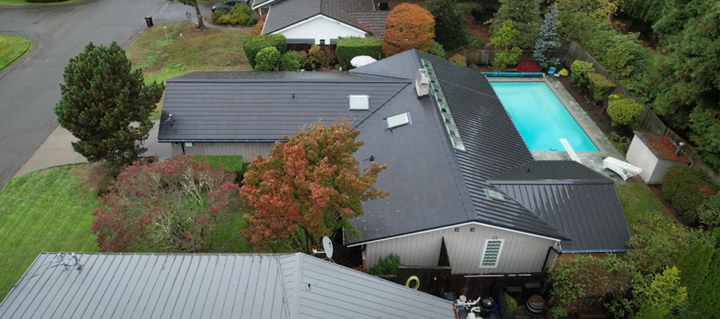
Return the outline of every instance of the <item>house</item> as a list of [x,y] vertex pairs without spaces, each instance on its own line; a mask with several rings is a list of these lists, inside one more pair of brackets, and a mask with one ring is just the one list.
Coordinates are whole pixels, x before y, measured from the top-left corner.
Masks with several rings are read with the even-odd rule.
[[443,242],[453,274],[520,274],[541,272],[551,265],[558,253],[623,252],[630,233],[613,182],[590,168],[568,161],[535,161],[484,75],[422,52],[411,50],[347,72],[193,73],[168,80],[159,137],[160,142],[173,143],[173,153],[201,155],[241,155],[248,159],[253,153],[266,155],[272,143],[292,134],[300,127],[323,119],[350,118],[365,143],[354,156],[362,163],[372,159],[389,167],[378,176],[376,186],[390,192],[388,197],[363,203],[364,215],[350,221],[362,234],[362,238],[344,238],[348,247],[361,247],[366,267],[371,267],[382,257],[395,252],[407,266],[437,266]]
[[403,318],[456,319],[453,303],[379,278],[300,253],[283,255],[271,254],[87,254],[76,255],[42,253],[0,304],[0,317],[6,319],[35,318],[85,318],[90,319],[131,318],[211,318],[215,319],[308,318]]
[[281,34],[285,36],[289,45],[334,45],[339,37],[382,37],[384,32],[384,26],[388,11],[376,11],[372,0],[285,0],[281,1],[271,0],[262,2],[258,0],[253,3],[253,8],[267,8],[262,34]]
[[635,131],[634,136],[629,147],[626,157],[629,163],[643,169],[639,176],[648,184],[661,184],[666,170],[670,167],[676,165],[689,166],[692,162],[686,155],[681,152],[682,145],[675,146],[666,136],[643,132]]

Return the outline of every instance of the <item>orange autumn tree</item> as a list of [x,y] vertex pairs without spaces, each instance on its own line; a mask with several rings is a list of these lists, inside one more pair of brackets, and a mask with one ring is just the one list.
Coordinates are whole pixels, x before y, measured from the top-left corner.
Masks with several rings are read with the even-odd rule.
[[285,143],[276,143],[267,158],[260,156],[252,162],[245,174],[240,193],[245,202],[247,212],[244,216],[249,225],[239,233],[260,252],[280,244],[287,244],[296,251],[311,252],[323,236],[331,236],[334,231],[340,229],[360,237],[359,232],[347,220],[363,214],[362,201],[385,197],[387,193],[374,187],[378,174],[387,167],[370,161],[371,166],[360,169],[358,160],[351,155],[363,145],[363,141],[356,141],[359,131],[352,128],[350,121],[344,120],[330,125],[319,123],[305,127],[294,137],[285,137]]
[[428,51],[434,41],[435,31],[435,20],[431,13],[427,10],[416,4],[403,3],[392,9],[386,20],[383,38],[383,53],[388,57],[413,48],[422,51]]

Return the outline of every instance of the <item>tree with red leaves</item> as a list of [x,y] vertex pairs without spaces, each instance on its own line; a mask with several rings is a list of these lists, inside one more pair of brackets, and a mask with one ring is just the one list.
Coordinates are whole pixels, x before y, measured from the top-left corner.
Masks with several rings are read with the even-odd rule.
[[91,230],[96,234],[101,251],[119,252],[145,250],[164,252],[180,251],[185,252],[205,252],[212,246],[211,240],[213,231],[217,225],[224,222],[231,211],[238,207],[238,186],[232,182],[234,175],[228,173],[222,168],[213,169],[210,164],[197,162],[190,156],[177,156],[161,162],[138,161],[125,169],[111,185],[108,193],[103,197],[101,207],[93,213],[96,217]]
[[371,161],[371,166],[360,169],[358,160],[351,155],[363,145],[363,141],[355,141],[360,132],[352,128],[350,121],[344,120],[328,125],[317,123],[306,127],[293,137],[285,137],[285,143],[276,143],[267,158],[260,156],[252,162],[244,178],[240,193],[247,206],[247,212],[244,216],[249,225],[239,233],[259,252],[282,243],[286,244],[296,251],[311,252],[323,236],[331,236],[334,231],[342,228],[348,234],[360,237],[360,233],[347,220],[363,214],[362,201],[385,197],[387,193],[374,187],[378,174],[387,167]]
[[402,3],[393,9],[388,15],[385,25],[385,31],[383,37],[383,53],[388,57],[413,48],[422,51],[428,51],[434,42],[435,32],[435,21],[433,15],[427,10],[416,4]]

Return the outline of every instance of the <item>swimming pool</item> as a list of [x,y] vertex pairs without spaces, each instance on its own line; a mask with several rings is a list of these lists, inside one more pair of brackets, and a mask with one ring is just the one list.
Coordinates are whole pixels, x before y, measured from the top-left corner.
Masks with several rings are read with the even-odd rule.
[[559,139],[566,139],[576,152],[595,152],[599,150],[545,82],[491,82],[491,85],[508,113],[530,151],[565,151]]

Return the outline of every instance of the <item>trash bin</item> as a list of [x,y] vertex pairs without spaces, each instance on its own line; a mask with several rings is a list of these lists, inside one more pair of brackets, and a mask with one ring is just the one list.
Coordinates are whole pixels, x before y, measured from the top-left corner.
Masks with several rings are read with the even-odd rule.
[[154,25],[153,22],[153,21],[151,16],[147,16],[144,18],[148,28],[152,27]]

